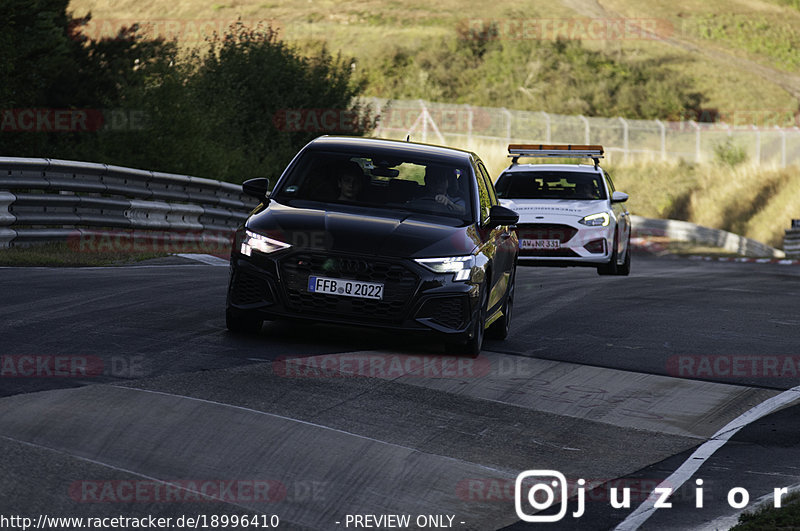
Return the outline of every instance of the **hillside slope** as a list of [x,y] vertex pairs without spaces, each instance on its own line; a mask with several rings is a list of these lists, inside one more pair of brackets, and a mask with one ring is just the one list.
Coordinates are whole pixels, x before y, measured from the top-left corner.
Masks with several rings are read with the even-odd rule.
[[[586,32],[576,30],[570,37],[582,38],[584,47],[631,61],[662,65],[691,80],[694,89],[704,96],[703,109],[711,109],[711,116],[752,115],[754,123],[759,121],[758,111],[790,113],[797,111],[800,94],[800,10],[788,0],[707,0],[682,0],[644,4],[630,0],[565,0],[555,3],[544,0],[532,0],[521,7],[518,1],[498,0],[489,11],[483,1],[442,0],[432,4],[417,1],[397,2],[391,0],[298,2],[294,0],[218,0],[217,4],[196,0],[73,0],[70,6],[76,16],[91,12],[94,20],[90,35],[110,34],[109,28],[138,21],[151,26],[160,36],[177,36],[186,47],[202,44],[202,32],[197,30],[199,22],[206,28],[221,27],[239,17],[248,22],[262,20],[280,28],[283,37],[301,47],[313,47],[323,43],[330,49],[355,58],[354,68],[366,70],[396,59],[399,52],[406,63],[444,42],[436,39],[456,38],[458,26],[494,23],[501,29],[498,39],[552,39],[554,32],[523,36],[508,29],[522,23],[537,27],[576,18],[598,18],[610,26],[622,20],[660,28],[656,34],[613,36],[609,39],[596,39]],[[384,88],[373,81],[366,95],[395,97]],[[420,94],[428,99],[439,99],[436,94]],[[504,106],[507,102],[497,101],[496,106]]]

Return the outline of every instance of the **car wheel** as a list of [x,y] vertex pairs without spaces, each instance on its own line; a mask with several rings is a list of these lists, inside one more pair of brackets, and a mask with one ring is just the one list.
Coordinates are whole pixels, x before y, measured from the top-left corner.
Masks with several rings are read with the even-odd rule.
[[617,263],[618,259],[617,246],[617,236],[615,235],[613,246],[613,250],[611,258],[608,264],[604,264],[597,267],[597,271],[599,275],[618,275],[618,267],[619,267]]
[[630,235],[628,238],[628,244],[626,250],[625,258],[623,264],[620,266],[618,266],[616,274],[620,276],[628,276],[630,272],[631,261],[630,242]]
[[229,331],[240,334],[255,334],[259,332],[263,324],[263,320],[248,312],[241,311],[234,308],[228,307],[226,310],[226,325]]
[[478,318],[473,325],[474,329],[473,333],[473,337],[465,342],[451,343],[446,343],[445,347],[447,354],[454,355],[460,355],[475,358],[480,354],[485,333],[485,328],[488,300],[488,281],[480,286],[481,294],[480,308]]
[[503,315],[493,323],[486,332],[487,336],[493,339],[503,340],[507,338],[511,321],[513,309],[513,305],[515,286],[515,271],[512,275],[507,292],[506,300],[502,309]]

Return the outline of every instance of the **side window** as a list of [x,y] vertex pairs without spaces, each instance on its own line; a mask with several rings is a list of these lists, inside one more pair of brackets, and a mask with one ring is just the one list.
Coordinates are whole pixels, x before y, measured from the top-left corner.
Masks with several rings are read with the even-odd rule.
[[479,165],[475,165],[473,168],[477,183],[480,207],[480,224],[482,225],[486,224],[489,218],[489,211],[492,205],[491,198],[487,189],[485,179]]
[[615,186],[614,188],[613,182],[609,174],[604,170],[603,169],[603,174],[607,183],[610,193],[613,193],[615,190]]
[[488,172],[482,162],[479,161],[478,165],[481,172],[486,185],[487,191],[489,195],[492,206],[499,204],[493,184]]

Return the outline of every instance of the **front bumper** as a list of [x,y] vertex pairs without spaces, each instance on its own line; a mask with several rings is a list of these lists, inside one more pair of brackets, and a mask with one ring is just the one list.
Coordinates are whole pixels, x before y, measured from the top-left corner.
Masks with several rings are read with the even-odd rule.
[[[454,282],[451,274],[435,274],[412,261],[328,253],[298,249],[291,249],[268,255],[254,253],[249,258],[234,251],[231,260],[231,272],[227,299],[228,307],[255,313],[264,319],[297,319],[340,324],[357,325],[409,331],[436,332],[445,334],[453,341],[467,340],[475,330],[472,324],[478,316],[479,286],[470,282]],[[308,277],[313,275],[385,284],[384,299],[380,301],[308,292]]]
[[[614,222],[604,227],[592,227],[583,225],[574,220],[560,219],[556,222],[529,222],[521,221],[517,226],[516,232],[520,242],[519,263],[525,265],[582,266],[595,266],[609,263],[613,254],[614,234]],[[550,248],[532,249],[524,247],[524,240],[559,240],[559,248]]]

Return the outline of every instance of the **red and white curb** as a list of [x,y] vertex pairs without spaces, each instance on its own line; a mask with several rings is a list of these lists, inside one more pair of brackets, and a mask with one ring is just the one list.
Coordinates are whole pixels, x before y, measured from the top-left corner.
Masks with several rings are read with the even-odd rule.
[[[704,261],[750,263],[788,265],[800,265],[800,260],[791,259],[769,258],[739,257],[717,257],[702,255],[689,255],[687,258],[691,260]],[[650,252],[661,256],[670,254],[667,245],[659,241],[654,241],[641,237],[634,237],[630,239],[632,247]]]
[[734,257],[715,257],[692,255],[687,258],[692,260],[707,261],[732,262],[749,263],[767,263],[783,265],[800,265],[800,260],[766,258]]

